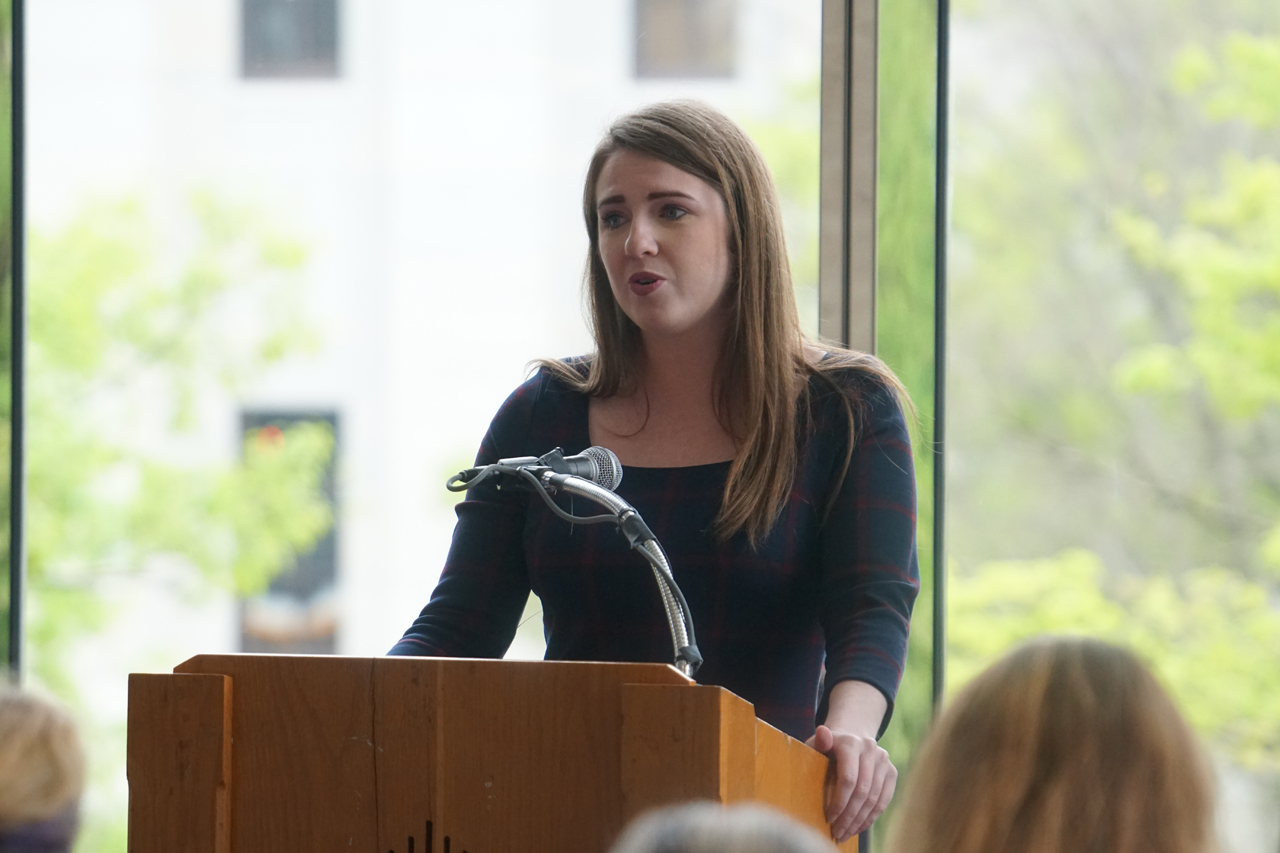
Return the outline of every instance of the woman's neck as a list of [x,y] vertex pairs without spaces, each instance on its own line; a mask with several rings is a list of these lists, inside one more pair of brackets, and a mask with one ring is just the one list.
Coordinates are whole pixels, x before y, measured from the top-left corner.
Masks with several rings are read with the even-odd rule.
[[642,373],[642,387],[650,402],[659,401],[663,408],[687,410],[712,404],[722,345],[721,341],[707,336],[688,337],[643,342],[644,362]]
[[661,468],[717,463],[733,459],[736,453],[736,441],[722,423],[716,404],[716,381],[722,347],[720,334],[702,334],[668,338],[642,338],[642,360],[638,387],[610,398],[593,398],[589,405],[589,427],[592,442],[615,450],[624,465]]

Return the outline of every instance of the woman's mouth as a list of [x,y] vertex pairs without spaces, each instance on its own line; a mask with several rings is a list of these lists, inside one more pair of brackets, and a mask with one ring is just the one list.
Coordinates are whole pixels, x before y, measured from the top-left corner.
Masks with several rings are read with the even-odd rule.
[[631,291],[638,296],[644,296],[653,292],[666,280],[662,277],[652,273],[642,271],[631,276],[628,281]]

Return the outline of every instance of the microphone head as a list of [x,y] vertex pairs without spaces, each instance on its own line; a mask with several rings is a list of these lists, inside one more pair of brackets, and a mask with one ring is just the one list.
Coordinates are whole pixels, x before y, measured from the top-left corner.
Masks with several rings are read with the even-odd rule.
[[595,468],[595,476],[591,478],[595,483],[608,490],[615,490],[622,480],[623,469],[617,456],[609,449],[597,446],[590,446],[582,452],[582,456],[586,457],[591,460]]

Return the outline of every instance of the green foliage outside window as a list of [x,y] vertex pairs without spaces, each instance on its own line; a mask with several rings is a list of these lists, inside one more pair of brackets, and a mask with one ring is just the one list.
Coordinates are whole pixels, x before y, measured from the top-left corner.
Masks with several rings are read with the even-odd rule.
[[948,662],[952,690],[1018,641],[1043,633],[1089,633],[1132,646],[1150,662],[1214,752],[1256,772],[1280,769],[1280,269],[1280,10],[1259,2],[1210,3],[1102,2],[1011,4],[990,0],[958,20],[971,29],[1005,27],[1028,45],[1051,39],[1053,45],[1025,69],[1028,93],[1005,113],[995,99],[957,91],[951,320],[951,567]]
[[[1232,3],[1229,16],[1215,4],[1191,1],[1174,16],[1164,2],[1010,3],[994,0],[962,6],[956,25],[991,34],[1055,40],[1055,49],[1019,82],[1031,93],[1005,114],[956,88],[950,153],[955,197],[950,292],[948,688],[952,692],[1018,642],[1043,633],[1091,634],[1129,645],[1151,663],[1215,753],[1256,771],[1280,768],[1280,365],[1280,90],[1280,39],[1230,31],[1280,32],[1280,15],[1254,0]],[[931,515],[926,451],[932,414],[932,105],[928,7],[904,2],[885,9],[881,27],[881,157],[878,333],[880,352],[911,387],[922,410],[917,445],[922,563],[927,568]],[[788,210],[817,210],[817,128],[799,140],[796,108],[748,126],[769,159]],[[929,605],[927,588],[916,606],[908,671],[885,744],[904,773],[929,720]],[[816,269],[816,240],[790,246],[797,270]],[[817,86],[795,92],[811,105]]]
[[[163,585],[183,600],[199,600],[218,590],[244,596],[257,593],[330,528],[333,514],[321,490],[321,478],[334,447],[328,426],[306,423],[284,430],[263,430],[247,436],[237,459],[204,458],[198,436],[213,415],[234,431],[234,394],[265,368],[314,347],[314,336],[302,320],[298,288],[306,252],[252,212],[197,193],[182,216],[170,216],[163,241],[143,205],[133,200],[94,204],[58,233],[32,237],[27,391],[28,419],[28,644],[35,677],[79,711],[91,748],[92,781],[108,814],[91,809],[78,851],[123,849],[124,805],[109,792],[123,774],[123,732],[104,723],[72,678],[75,654],[91,636],[116,626],[111,604],[130,583]],[[150,642],[162,649],[172,638],[156,635]]]

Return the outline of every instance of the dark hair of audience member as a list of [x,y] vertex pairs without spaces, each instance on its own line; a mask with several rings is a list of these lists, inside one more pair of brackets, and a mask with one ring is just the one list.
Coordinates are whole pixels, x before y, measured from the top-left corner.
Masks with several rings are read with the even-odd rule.
[[78,828],[79,803],[84,781],[84,760],[82,746],[73,720],[63,709],[48,701],[19,690],[0,687],[0,851],[52,853],[70,850]]
[[836,853],[837,848],[822,834],[773,809],[753,804],[730,806],[701,802],[656,810],[640,817],[626,829],[610,853]]
[[1163,688],[1137,656],[1116,646],[1084,638],[1053,638],[1031,642],[1003,658],[968,684],[943,711],[916,759],[888,849],[896,853],[1203,853],[1213,848],[1213,788],[1208,764],[1198,741]]

